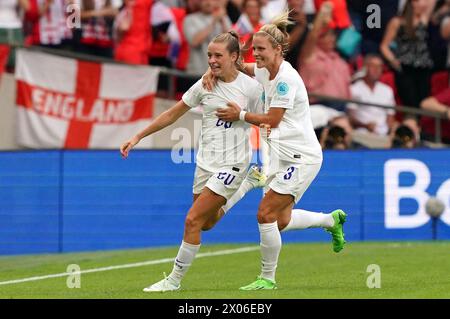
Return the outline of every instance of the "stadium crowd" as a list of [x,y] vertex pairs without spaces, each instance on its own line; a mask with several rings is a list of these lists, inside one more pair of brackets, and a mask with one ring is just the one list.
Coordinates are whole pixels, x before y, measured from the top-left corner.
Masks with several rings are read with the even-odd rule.
[[[14,49],[7,44],[25,44],[67,50],[114,59],[125,63],[164,66],[200,76],[207,70],[206,47],[215,35],[234,29],[240,34],[244,62],[253,62],[251,42],[253,33],[283,11],[288,10],[292,24],[289,28],[291,46],[285,57],[300,73],[310,94],[311,112],[316,132],[324,148],[343,149],[365,146],[355,142],[352,137],[358,135],[388,138],[392,147],[414,147],[434,138],[434,119],[426,117],[396,112],[392,109],[373,106],[369,103],[389,106],[404,105],[442,113],[447,119],[442,121],[442,141],[450,144],[450,89],[449,84],[450,48],[450,0],[169,0],[1,0],[0,5],[0,70],[5,64],[8,71],[14,67]],[[186,80],[178,82],[178,91],[182,92],[193,83]],[[330,100],[327,95],[341,100],[352,99],[369,105]],[[168,87],[162,81],[159,87],[163,90]]]

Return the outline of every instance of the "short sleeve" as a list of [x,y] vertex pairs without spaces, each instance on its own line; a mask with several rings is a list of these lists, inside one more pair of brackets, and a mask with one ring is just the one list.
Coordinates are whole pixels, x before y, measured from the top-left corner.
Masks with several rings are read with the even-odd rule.
[[275,83],[275,91],[270,104],[270,107],[275,107],[279,108],[292,109],[294,106],[294,100],[297,92],[297,86],[292,80],[282,77]]
[[182,99],[185,104],[192,108],[199,106],[201,99],[203,95],[203,91],[202,82],[200,78],[187,92],[183,93]]

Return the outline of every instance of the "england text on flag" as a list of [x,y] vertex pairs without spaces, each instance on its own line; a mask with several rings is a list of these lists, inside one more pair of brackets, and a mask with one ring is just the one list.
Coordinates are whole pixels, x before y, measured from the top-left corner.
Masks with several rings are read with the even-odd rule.
[[[130,134],[145,127],[152,118],[154,97],[157,86],[158,69],[145,66],[133,66],[83,61],[51,55],[22,48],[17,54],[17,116],[18,122],[17,131],[18,143],[23,146],[33,148],[67,148],[71,149],[98,148],[117,148]],[[139,145],[147,148],[152,144],[150,139]]]

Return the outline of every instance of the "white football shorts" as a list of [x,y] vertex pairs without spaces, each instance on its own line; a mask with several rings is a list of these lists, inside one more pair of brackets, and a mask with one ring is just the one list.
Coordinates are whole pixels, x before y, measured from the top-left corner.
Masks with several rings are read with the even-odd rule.
[[205,186],[215,193],[222,196],[228,201],[239,188],[245,177],[247,172],[247,166],[231,166],[223,167],[214,172],[208,171],[197,166],[195,172],[193,186],[193,194],[200,194],[203,190]]
[[321,167],[322,163],[314,164],[304,164],[284,162],[280,162],[279,166],[269,170],[269,174],[265,189],[266,193],[270,189],[280,194],[288,194],[294,196],[294,202],[297,203],[301,198],[319,172]]

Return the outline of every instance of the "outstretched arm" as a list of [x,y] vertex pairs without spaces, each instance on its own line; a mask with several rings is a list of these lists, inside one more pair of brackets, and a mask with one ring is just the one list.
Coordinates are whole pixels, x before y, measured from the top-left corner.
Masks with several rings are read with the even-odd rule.
[[321,34],[332,20],[332,14],[333,4],[330,2],[325,2],[321,7],[314,20],[312,29],[307,36],[304,44],[301,49],[299,57],[299,61],[300,65],[308,63],[314,57],[314,53],[316,49],[317,43]]
[[145,137],[154,133],[172,124],[188,111],[190,110],[190,107],[181,100],[172,107],[161,114],[150,124],[144,129],[129,140],[121,145],[120,150],[121,155],[125,158],[127,157],[129,152],[139,141]]

